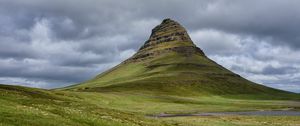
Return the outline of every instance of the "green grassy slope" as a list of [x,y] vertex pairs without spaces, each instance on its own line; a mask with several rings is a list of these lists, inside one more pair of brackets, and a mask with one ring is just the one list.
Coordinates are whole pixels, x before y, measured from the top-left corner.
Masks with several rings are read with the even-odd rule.
[[94,103],[85,101],[85,95],[78,93],[55,91],[51,91],[33,88],[29,88],[17,86],[0,85],[0,126],[7,126],[12,125],[21,126],[52,126],[56,125],[63,126],[65,125],[72,126],[78,125],[83,126],[99,125],[97,126],[133,126],[148,125],[150,126],[165,125],[163,122],[156,122],[146,119],[145,119],[143,115],[131,112],[124,112],[107,108],[101,107],[101,104],[94,104]]
[[289,109],[300,110],[300,103],[295,101],[277,100],[255,100],[235,99],[219,96],[177,96],[159,93],[147,92],[138,93],[136,92],[78,92],[68,91],[46,90],[16,86],[0,85],[0,126],[14,125],[31,126],[50,126],[57,125],[61,126],[65,125],[72,126],[76,125],[85,126],[93,126],[97,125],[102,126],[179,126],[205,126],[244,125],[265,126],[267,121],[271,123],[268,125],[295,125],[299,123],[300,117],[289,117],[283,116],[284,120],[280,120],[275,116],[264,117],[258,116],[245,117],[241,116],[229,116],[197,117],[173,118],[159,119],[144,117],[148,114],[171,113],[194,113],[201,112],[224,111],[239,111],[262,110],[276,110]]
[[226,69],[204,56],[195,54],[187,57],[175,52],[173,52],[158,56],[158,57],[143,62],[129,63],[123,63],[104,73],[99,75],[93,79],[78,85],[64,88],[68,90],[91,91],[119,91],[123,92],[130,91],[150,91],[158,93],[162,93],[176,95],[221,95],[248,94],[263,95],[275,96],[282,97],[292,95],[294,94],[253,83]]

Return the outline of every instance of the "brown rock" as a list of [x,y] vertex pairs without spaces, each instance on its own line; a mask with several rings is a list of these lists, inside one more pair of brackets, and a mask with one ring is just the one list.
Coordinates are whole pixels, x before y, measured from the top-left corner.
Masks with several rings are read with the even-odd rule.
[[[176,52],[184,55],[185,56],[190,56],[194,54],[205,56],[205,55],[201,49],[195,46],[184,27],[182,26],[178,23],[177,22],[170,19],[164,19],[161,24],[152,29],[152,32],[149,38],[145,43],[134,56],[125,61],[125,63],[130,62],[138,62],[154,58],[159,55],[161,55],[170,52]],[[165,45],[167,44],[168,46]]]

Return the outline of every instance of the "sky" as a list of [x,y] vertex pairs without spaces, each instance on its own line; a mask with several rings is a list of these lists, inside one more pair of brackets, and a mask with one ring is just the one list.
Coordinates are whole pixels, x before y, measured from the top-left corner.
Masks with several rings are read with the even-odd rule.
[[294,92],[300,92],[300,0],[175,0],[95,0],[0,0],[0,83],[42,88],[56,88],[85,81],[110,68],[133,55],[137,50],[149,38],[152,28],[161,23],[163,19],[170,18],[182,24],[187,30],[195,44],[203,50],[207,56],[223,66],[252,81],[272,87]]

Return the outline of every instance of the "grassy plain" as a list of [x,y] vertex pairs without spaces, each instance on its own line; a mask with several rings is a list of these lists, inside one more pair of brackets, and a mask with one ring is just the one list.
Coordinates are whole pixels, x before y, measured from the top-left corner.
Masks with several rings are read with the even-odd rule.
[[180,125],[185,126],[215,126],[238,125],[255,125],[259,126],[268,125],[295,125],[299,124],[300,116],[286,116],[282,117],[272,116],[222,116],[200,117],[186,117],[164,118],[155,118],[144,116],[149,114],[170,113],[194,113],[201,112],[224,111],[238,111],[261,110],[274,110],[289,109],[300,110],[300,103],[296,101],[298,97],[294,97],[294,100],[285,100],[275,99],[263,100],[255,99],[257,96],[249,96],[246,98],[243,96],[233,96],[229,95],[217,96],[200,96],[202,95],[188,97],[175,95],[168,95],[164,93],[142,92],[131,91],[123,92],[80,92],[68,91],[46,90],[16,86],[0,85],[0,125],[6,126],[7,125],[50,126],[57,125],[104,126],[176,126]]

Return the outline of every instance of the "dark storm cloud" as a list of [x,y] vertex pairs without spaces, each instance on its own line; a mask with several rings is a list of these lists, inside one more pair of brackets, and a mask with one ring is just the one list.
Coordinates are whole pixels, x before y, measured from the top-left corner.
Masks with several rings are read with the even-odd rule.
[[289,78],[287,85],[299,86],[299,80],[300,46],[300,28],[300,2],[296,0],[283,1],[279,0],[255,0],[247,1],[233,0],[229,1],[219,0],[160,0],[151,1],[129,0],[118,1],[110,0],[25,0],[0,0],[0,65],[0,82],[23,84],[38,87],[55,87],[83,81],[113,66],[132,55],[144,42],[149,36],[152,28],[165,18],[169,17],[176,20],[186,27],[195,43],[205,51],[207,55],[222,65],[254,81],[273,85],[283,89],[291,90],[277,85],[285,83],[283,78]]
[[52,28],[57,37],[68,39],[78,39],[82,37],[89,37],[94,35],[98,36],[125,33],[130,29],[126,24],[136,20],[147,19],[162,19],[166,17],[171,17],[176,19],[183,23],[190,29],[195,30],[201,28],[212,28],[229,32],[249,34],[262,37],[270,37],[277,41],[292,45],[299,46],[299,32],[300,10],[298,6],[300,2],[296,0],[283,1],[279,0],[270,0],[262,1],[258,0],[250,1],[242,1],[236,0],[228,2],[219,0],[207,1],[178,1],[180,0],[170,1],[166,0],[160,1],[147,1],[141,2],[136,0],[122,1],[101,0],[101,1],[92,0],[86,1],[75,1],[71,0],[63,1],[29,0],[25,1],[18,0],[14,1],[1,1],[2,13],[13,15],[15,19],[11,19],[18,28],[30,28],[34,23],[34,18],[44,17],[48,18],[53,23]]
[[296,69],[298,68],[291,67],[289,66],[276,68],[272,66],[268,66],[264,68],[262,72],[262,74],[273,74],[271,75],[278,74],[285,74],[289,73],[291,74],[295,73],[300,72],[299,70]]
[[300,11],[299,7],[300,1],[292,0],[285,1],[277,0],[273,0],[261,1],[257,0],[253,1],[240,1],[236,0],[231,2],[225,1],[221,1],[213,3],[207,6],[206,10],[200,11],[195,15],[201,23],[191,21],[191,26],[194,26],[212,28],[234,33],[241,34],[249,34],[257,37],[266,38],[272,38],[274,42],[280,42],[280,44],[285,44],[290,45],[293,47],[300,47],[299,38],[300,29],[299,28],[300,15],[298,15]]

